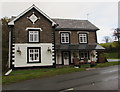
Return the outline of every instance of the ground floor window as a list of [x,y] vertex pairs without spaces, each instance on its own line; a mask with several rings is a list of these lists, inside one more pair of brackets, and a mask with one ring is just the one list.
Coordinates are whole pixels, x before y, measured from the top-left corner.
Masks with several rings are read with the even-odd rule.
[[89,59],[89,52],[81,52],[79,53],[80,57],[81,61],[82,60],[86,58],[87,59]]
[[41,50],[41,48],[39,47],[28,47],[27,51],[28,53],[27,52],[28,56],[28,63],[36,63],[34,62],[39,63],[41,62],[41,56],[40,58],[41,54],[40,56]]

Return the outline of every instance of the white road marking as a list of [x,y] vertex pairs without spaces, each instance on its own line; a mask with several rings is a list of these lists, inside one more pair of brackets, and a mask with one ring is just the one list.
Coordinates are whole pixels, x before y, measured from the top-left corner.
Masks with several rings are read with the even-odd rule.
[[73,88],[69,88],[67,89],[59,92],[65,92],[70,91],[75,89]]

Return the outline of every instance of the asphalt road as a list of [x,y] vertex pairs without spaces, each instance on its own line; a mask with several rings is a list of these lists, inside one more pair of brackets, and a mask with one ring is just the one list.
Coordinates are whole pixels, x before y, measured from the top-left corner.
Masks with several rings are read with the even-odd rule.
[[120,61],[120,59],[108,59],[107,58],[108,62]]
[[111,67],[103,68],[92,69],[85,71],[81,72],[77,72],[69,74],[63,75],[58,75],[53,77],[38,79],[34,79],[21,82],[8,85],[4,85],[3,88],[3,90],[58,90],[62,92],[64,92],[70,90],[118,90],[118,66],[109,66]]

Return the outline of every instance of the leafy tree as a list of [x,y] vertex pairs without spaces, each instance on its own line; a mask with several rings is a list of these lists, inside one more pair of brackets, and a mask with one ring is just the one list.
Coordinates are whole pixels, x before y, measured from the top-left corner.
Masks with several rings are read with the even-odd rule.
[[116,39],[117,41],[118,39],[118,56],[120,59],[120,28],[116,28],[114,31],[113,37],[114,35]]
[[9,46],[9,33],[8,22],[11,20],[7,17],[5,17],[1,19],[2,23],[2,71],[5,72],[7,70],[8,66],[8,60]]
[[111,42],[111,38],[108,36],[104,36],[103,41],[105,41],[105,43],[107,43]]
[[115,36],[115,40],[116,40],[120,41],[120,28],[116,28],[114,31],[113,36]]

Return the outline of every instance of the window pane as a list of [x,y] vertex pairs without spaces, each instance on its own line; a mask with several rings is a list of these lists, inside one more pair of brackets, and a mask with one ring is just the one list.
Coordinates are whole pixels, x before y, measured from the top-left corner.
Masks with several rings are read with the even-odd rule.
[[39,40],[37,38],[37,34],[35,34],[34,37],[34,41],[35,41]]
[[31,62],[33,59],[33,54],[31,54]]
[[87,53],[85,53],[85,57],[87,58]]
[[65,42],[65,40],[63,36],[62,38],[62,42]]
[[80,38],[80,42],[83,42],[83,40],[81,36]]
[[68,40],[68,37],[66,37],[66,42],[70,42]]
[[33,41],[33,34],[30,34],[30,41]]
[[83,57],[83,53],[82,52],[80,56]]

